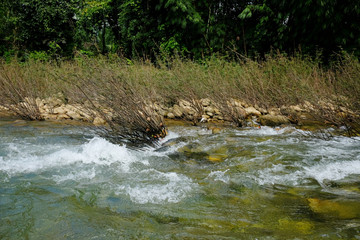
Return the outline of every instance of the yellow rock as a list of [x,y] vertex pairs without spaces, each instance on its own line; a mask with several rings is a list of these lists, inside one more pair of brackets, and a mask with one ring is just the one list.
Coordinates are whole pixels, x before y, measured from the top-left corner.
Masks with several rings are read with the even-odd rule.
[[287,190],[287,193],[294,195],[297,195],[298,193],[297,189],[293,188],[291,188]]
[[213,152],[219,154],[226,155],[226,154],[228,150],[228,148],[224,146],[217,148],[213,150]]
[[342,219],[350,219],[355,218],[360,216],[360,203],[354,202],[338,202],[330,200],[323,200],[314,198],[310,198],[306,200],[310,201],[309,202],[309,205],[312,210],[313,211],[317,213],[330,215],[338,217]]
[[221,132],[221,129],[219,128],[213,128],[212,130],[212,134],[217,134]]
[[210,155],[207,157],[209,161],[214,162],[220,162],[224,160],[226,158],[221,155]]
[[207,129],[212,131],[212,134],[217,134],[221,132],[221,128],[219,128],[215,126],[208,126]]
[[225,230],[229,231],[235,227],[236,225],[237,224],[230,222],[232,221],[226,221],[218,219],[204,219],[198,224],[200,225],[207,228],[211,229],[215,231],[227,231]]
[[310,234],[313,232],[314,228],[314,224],[310,222],[305,220],[299,221],[292,220],[287,218],[283,218],[278,220],[279,228],[281,230],[293,232],[297,232],[301,234]]
[[348,186],[350,187],[345,187],[344,190],[350,192],[355,192],[360,193],[360,188],[353,186]]
[[220,162],[225,160],[228,156],[226,153],[227,153],[227,148],[225,147],[222,147],[215,149],[211,151],[211,153],[207,157],[209,161],[214,162]]
[[296,187],[294,188],[289,188],[286,192],[292,195],[297,196],[305,194],[303,193],[307,191],[305,188],[300,188]]

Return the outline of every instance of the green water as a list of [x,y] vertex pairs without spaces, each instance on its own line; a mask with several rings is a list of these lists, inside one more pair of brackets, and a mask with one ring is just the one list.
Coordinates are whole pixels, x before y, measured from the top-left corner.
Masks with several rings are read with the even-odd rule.
[[172,126],[168,137],[164,139],[159,147],[136,150],[113,144],[99,137],[87,127],[45,122],[28,122],[9,120],[0,120],[0,239],[360,239],[360,139],[337,137],[329,141],[320,140],[294,128],[275,129],[266,127],[259,129],[223,129],[218,135],[200,127]]

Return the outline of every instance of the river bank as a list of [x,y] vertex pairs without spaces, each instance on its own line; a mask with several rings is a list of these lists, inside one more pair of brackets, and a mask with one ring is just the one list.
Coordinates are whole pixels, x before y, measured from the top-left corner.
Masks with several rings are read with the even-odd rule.
[[153,142],[154,137],[163,137],[165,133],[164,119],[174,119],[188,121],[195,125],[202,123],[230,124],[240,127],[252,126],[311,125],[323,125],[343,129],[348,136],[358,135],[360,131],[360,64],[357,58],[346,55],[341,58],[330,67],[322,67],[320,62],[300,56],[292,57],[279,55],[256,61],[247,58],[243,61],[232,61],[214,57],[201,63],[179,58],[160,60],[155,64],[147,61],[132,61],[119,57],[102,57],[92,58],[80,57],[70,61],[51,62],[1,63],[0,80],[0,105],[7,115],[10,111],[26,120],[54,120],[58,121],[71,120],[90,123],[99,126],[108,125],[111,131],[110,135]]
[[[333,126],[331,122],[318,117],[320,111],[324,109],[331,111],[333,115],[345,118],[360,118],[356,114],[350,110],[343,107],[339,108],[330,103],[320,103],[320,109],[308,102],[301,104],[265,109],[256,105],[252,105],[241,100],[231,99],[227,102],[228,106],[239,119],[235,122],[232,115],[221,112],[220,109],[225,109],[225,107],[220,105],[208,98],[198,100],[197,109],[193,107],[194,104],[185,100],[181,100],[172,106],[168,107],[160,103],[148,103],[146,107],[160,118],[165,119],[166,122],[173,120],[185,121],[192,125],[196,125],[200,123],[210,123],[210,125],[235,125],[239,127],[252,126],[250,127],[267,126],[274,127],[287,125],[304,126]],[[106,126],[108,120],[112,121],[115,113],[112,109],[100,106],[96,109],[91,110],[90,108],[79,104],[70,104],[64,103],[60,98],[52,97],[45,99],[39,98],[33,99],[26,98],[27,102],[23,102],[9,108],[0,105],[0,117],[18,116],[14,109],[32,103],[36,103],[32,107],[39,111],[42,120],[60,121],[69,120],[91,124],[98,126]],[[100,108],[102,113],[97,112]]]

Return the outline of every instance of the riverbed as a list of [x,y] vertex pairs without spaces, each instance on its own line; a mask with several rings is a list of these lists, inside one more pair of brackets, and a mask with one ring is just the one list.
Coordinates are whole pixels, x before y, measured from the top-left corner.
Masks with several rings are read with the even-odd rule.
[[168,136],[156,147],[131,148],[110,142],[100,137],[88,126],[49,122],[29,122],[3,118],[0,122],[0,239],[360,239],[360,138],[335,137],[329,140],[322,139],[311,133],[291,127],[277,128],[264,127],[258,128],[222,128],[216,134],[204,127],[170,125]]

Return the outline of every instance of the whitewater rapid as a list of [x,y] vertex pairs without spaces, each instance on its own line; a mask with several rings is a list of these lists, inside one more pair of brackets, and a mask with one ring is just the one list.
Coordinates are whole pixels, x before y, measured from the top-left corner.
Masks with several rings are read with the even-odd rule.
[[[175,128],[160,144],[159,148],[147,148],[138,150],[130,149],[123,145],[117,145],[97,136],[81,139],[69,144],[65,141],[41,141],[35,136],[29,136],[25,139],[3,142],[0,163],[1,182],[11,181],[11,178],[35,173],[39,177],[52,181],[59,185],[98,185],[109,194],[114,194],[118,196],[126,196],[135,203],[146,204],[177,203],[202,191],[198,180],[173,165],[184,163],[170,157],[175,154],[182,154],[180,150],[187,146],[197,145],[203,148],[206,153],[223,144],[235,153],[227,154],[223,164],[216,164],[202,163],[205,167],[209,166],[207,173],[203,176],[201,181],[220,182],[224,184],[252,181],[261,186],[281,184],[287,186],[305,186],[315,180],[321,186],[325,188],[325,183],[329,181],[336,181],[360,175],[360,148],[359,139],[350,139],[343,137],[338,137],[330,141],[303,137],[304,133],[294,128],[284,128],[278,129],[267,127],[259,129],[250,128],[243,130],[235,130],[229,129],[223,132],[224,137],[212,135],[210,130],[198,128]],[[248,155],[240,156],[236,151],[241,153],[251,149],[257,156]],[[247,170],[240,173],[234,170],[234,166],[245,166]],[[168,146],[166,149],[159,151],[163,146]]]

